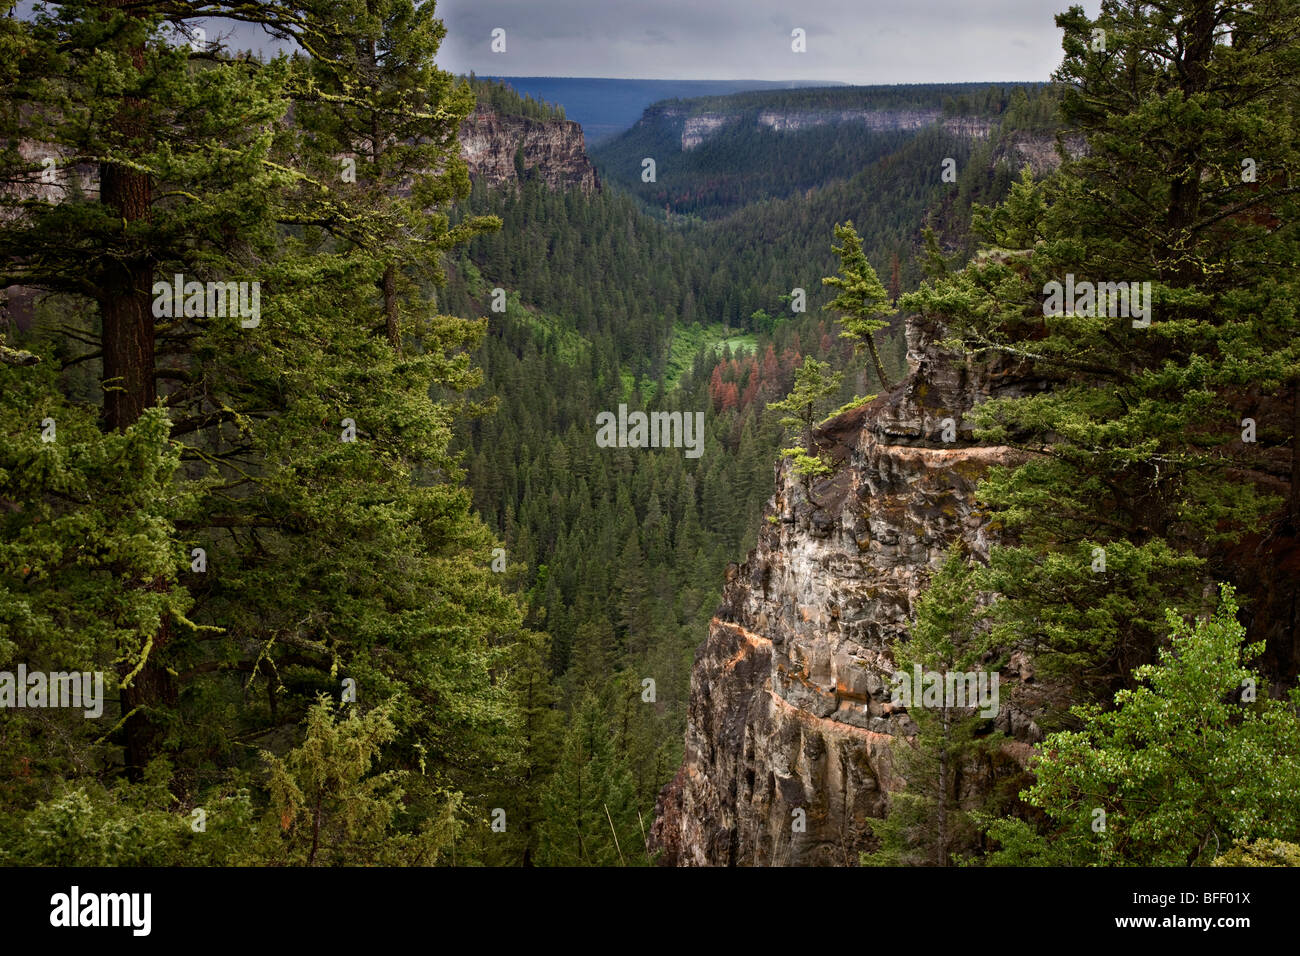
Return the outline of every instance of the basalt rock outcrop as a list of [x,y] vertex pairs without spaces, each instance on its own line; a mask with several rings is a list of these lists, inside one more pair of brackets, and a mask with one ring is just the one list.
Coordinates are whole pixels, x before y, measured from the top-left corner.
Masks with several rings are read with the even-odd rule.
[[482,179],[491,187],[517,183],[519,178],[516,160],[518,154],[526,175],[537,176],[551,188],[579,188],[588,194],[599,189],[598,175],[587,156],[582,128],[577,122],[555,119],[542,120],[477,110],[460,125],[461,154],[467,163],[472,180]]
[[[965,361],[936,348],[937,330],[913,319],[908,328],[910,375],[890,392],[827,423],[817,437],[838,463],[835,472],[810,489],[781,465],[757,546],[742,565],[730,567],[721,602],[694,663],[683,765],[660,796],[649,842],[667,865],[853,865],[871,844],[867,821],[885,815],[889,793],[904,786],[891,761],[891,742],[916,730],[906,713],[890,705],[890,642],[904,633],[919,595],[950,545],[959,539],[971,554],[985,556],[993,537],[972,498],[976,483],[990,466],[1015,463],[1015,450],[976,443],[964,416],[977,402],[1047,386],[1009,360]],[[1008,761],[1022,763],[1041,734],[1033,719],[1033,666],[1020,654],[1002,672],[1002,705],[995,724],[1014,739],[1003,748]],[[955,441],[941,440],[948,417],[956,426]],[[791,826],[797,810],[803,810],[803,832]]]
[[651,107],[640,122],[680,124],[682,150],[694,149],[724,127],[735,123],[750,122],[759,127],[781,132],[795,132],[823,125],[856,124],[878,132],[922,129],[941,125],[953,134],[980,138],[987,137],[997,124],[992,118],[947,116],[941,110],[861,109],[839,110],[761,110],[756,113],[690,113],[680,108],[670,107]]

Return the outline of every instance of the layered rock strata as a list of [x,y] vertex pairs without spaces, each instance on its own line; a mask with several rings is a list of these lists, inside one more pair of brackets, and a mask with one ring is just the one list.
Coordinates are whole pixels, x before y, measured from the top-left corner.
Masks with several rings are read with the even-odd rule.
[[599,189],[598,176],[587,155],[582,127],[576,122],[555,119],[539,120],[518,116],[504,116],[478,109],[460,125],[461,152],[469,167],[471,178],[484,180],[491,187],[517,183],[516,154],[520,155],[526,175],[536,175],[552,189],[578,188],[589,194]]
[[[650,842],[668,865],[853,865],[872,844],[867,821],[884,816],[889,794],[905,785],[890,760],[892,743],[916,730],[906,713],[890,704],[891,642],[905,633],[918,597],[954,540],[975,556],[986,556],[992,537],[974,502],[975,485],[990,466],[1014,464],[1014,450],[974,443],[965,415],[979,401],[1042,387],[1008,361],[979,364],[943,353],[935,345],[936,331],[914,320],[908,328],[910,376],[891,392],[826,424],[817,437],[838,463],[834,474],[807,489],[786,467],[777,467],[777,491],[769,503],[757,546],[742,565],[730,567],[721,603],[696,657],[692,678],[684,763],[660,796]],[[1015,740],[1004,748],[1009,759],[1022,762],[1042,732],[1005,690],[996,725]],[[1020,654],[1001,675],[1003,686],[1033,684],[1032,667]],[[956,440],[943,442],[944,419],[956,425]]]

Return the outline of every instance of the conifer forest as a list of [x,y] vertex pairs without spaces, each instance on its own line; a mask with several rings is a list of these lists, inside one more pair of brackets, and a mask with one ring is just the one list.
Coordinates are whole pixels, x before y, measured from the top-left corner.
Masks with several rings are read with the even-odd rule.
[[[1300,867],[1300,4],[1292,0],[1094,0],[1078,5],[864,5],[663,1],[656,14],[593,1],[0,1],[0,874],[23,868],[658,868],[702,866],[954,869],[973,885],[985,868],[1042,868]],[[30,918],[53,927],[120,925],[83,876]],[[1110,916],[1172,916],[1135,887]],[[528,79],[578,77],[566,102],[550,102]],[[717,77],[716,91],[681,97],[656,83]],[[1221,905],[1174,919],[1250,915]],[[978,33],[965,17],[1007,18]]]

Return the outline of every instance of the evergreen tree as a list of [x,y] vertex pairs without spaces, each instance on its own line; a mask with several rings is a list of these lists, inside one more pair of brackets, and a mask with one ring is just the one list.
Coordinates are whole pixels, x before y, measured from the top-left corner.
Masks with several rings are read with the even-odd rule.
[[[395,343],[385,323],[384,275],[411,247],[379,248],[348,232],[348,198],[319,164],[358,103],[383,110],[389,137],[428,111],[440,117],[432,142],[416,144],[429,172],[414,177],[412,196],[443,203],[467,185],[456,153],[455,122],[473,105],[428,64],[442,29],[423,6],[415,23],[409,8],[332,2],[291,18],[273,4],[240,7],[240,17],[284,31],[309,51],[332,50],[330,80],[356,96],[325,97],[318,55],[262,62],[214,48],[197,55],[163,24],[188,22],[165,4],[104,5],[72,2],[27,22],[6,21],[6,38],[24,57],[17,72],[5,72],[5,133],[57,158],[98,157],[98,195],[59,180],[56,197],[10,190],[0,231],[1,283],[53,292],[58,312],[41,311],[26,350],[40,362],[1,365],[3,401],[19,395],[27,407],[6,420],[5,541],[0,587],[6,659],[70,662],[119,675],[123,705],[105,710],[109,728],[81,728],[73,738],[76,766],[122,770],[139,784],[161,754],[175,770],[168,784],[181,800],[194,798],[203,782],[255,769],[246,741],[299,725],[319,693],[355,695],[364,707],[386,699],[396,736],[375,756],[392,772],[412,771],[395,825],[417,840],[421,818],[441,820],[460,792],[483,793],[494,768],[512,759],[519,716],[507,684],[493,678],[512,666],[519,611],[491,577],[492,537],[470,511],[450,442],[456,394],[477,382],[468,355],[483,325],[425,311],[421,335]],[[446,216],[401,199],[400,182],[380,178],[367,184],[368,228],[442,249],[486,224],[447,225]],[[259,283],[260,316],[211,309],[204,294],[158,295],[179,272],[186,280]],[[9,149],[0,179],[35,186],[42,166]],[[341,51],[367,51],[372,41],[392,70],[365,70]],[[41,408],[59,429],[37,447]],[[380,177],[407,168],[379,158]],[[181,307],[169,317],[154,309],[159,300]],[[90,388],[72,387],[84,366]]]
[[843,376],[842,372],[833,371],[827,363],[820,362],[809,355],[797,371],[793,390],[782,400],[768,404],[767,409],[787,413],[779,421],[780,425],[798,436],[801,443],[806,447],[811,444],[813,427],[825,412],[829,400],[839,389]]
[[423,817],[415,833],[394,832],[394,822],[403,809],[402,781],[409,773],[393,771],[375,772],[382,748],[398,735],[385,705],[363,714],[358,712],[336,713],[336,705],[324,698],[309,710],[305,740],[282,758],[264,752],[270,774],[271,811],[283,832],[281,862],[293,865],[379,864],[433,865],[458,831],[455,813],[459,795],[448,795],[440,812]]
[[517,859],[510,861],[525,866],[533,865],[537,850],[539,830],[543,816],[543,794],[554,768],[562,736],[562,715],[554,708],[560,696],[551,681],[546,661],[547,654],[540,637],[534,635],[532,647],[528,648],[515,677],[515,692],[518,696],[521,717],[519,757],[513,781],[514,787],[507,797],[515,812],[507,818],[508,832],[514,835],[520,848]]
[[[182,322],[158,322],[153,313],[155,276],[183,272],[190,276],[250,279],[271,240],[269,199],[287,187],[291,176],[271,162],[274,125],[286,112],[287,61],[259,64],[231,59],[214,66],[191,62],[192,50],[164,29],[160,4],[70,2],[51,12],[39,8],[31,21],[7,23],[17,70],[5,73],[3,180],[21,187],[4,193],[0,241],[0,287],[19,285],[72,298],[59,364],[93,361],[103,388],[94,395],[104,432],[128,432],[159,403],[159,381],[191,382],[189,370],[173,370],[165,360],[188,336]],[[174,548],[171,567],[154,567],[147,576],[101,581],[110,590],[139,589],[167,608],[149,621],[125,622],[108,657],[122,681],[125,765],[136,780],[174,728],[171,721],[179,692],[172,662],[191,630],[175,613],[186,600],[179,582],[181,548]],[[93,197],[79,190],[79,158],[95,157],[100,190]],[[173,439],[187,439],[193,419],[182,406],[173,423]],[[231,411],[198,403],[201,418],[217,421],[233,418]],[[43,194],[39,175],[47,158],[55,165],[55,183]],[[250,17],[273,24],[277,14],[266,4]],[[21,142],[38,151],[36,161],[21,154]],[[115,77],[112,84],[101,82],[106,69]]]
[[972,588],[973,570],[958,547],[951,550],[916,605],[916,616],[907,638],[892,648],[897,673],[911,683],[916,673],[937,673],[942,684],[937,704],[916,698],[920,688],[913,689],[907,714],[917,728],[914,736],[897,740],[894,750],[897,770],[906,781],[906,789],[890,794],[887,817],[871,828],[880,843],[878,851],[863,856],[862,865],[952,865],[955,858],[976,848],[978,833],[971,813],[972,781],[985,782],[991,775],[992,756],[1002,735],[986,732],[989,719],[972,700],[960,707],[945,694],[948,676],[973,673],[982,653],[977,637],[977,592]]
[[[1278,504],[1261,472],[1261,445],[1294,441],[1282,434],[1253,445],[1240,441],[1252,389],[1292,391],[1297,371],[1296,254],[1296,196],[1285,184],[1300,172],[1300,152],[1294,136],[1295,88],[1297,12],[1292,4],[1242,5],[1195,0],[1164,6],[1107,0],[1095,22],[1075,8],[1057,18],[1064,31],[1062,119],[1088,138],[1088,151],[1039,184],[1026,174],[1001,206],[977,211],[975,223],[990,248],[960,272],[942,275],[902,301],[947,326],[950,340],[978,357],[992,353],[1023,360],[1022,373],[1053,386],[1025,396],[987,402],[974,413],[980,438],[1023,449],[1023,465],[992,471],[979,490],[995,522],[1017,542],[994,550],[979,587],[1007,596],[997,604],[996,642],[1037,650],[1045,673],[1066,675],[1090,692],[1106,692],[1151,658],[1163,627],[1156,608],[1193,605],[1209,572],[1236,573],[1222,558],[1228,545],[1259,529]],[[1269,170],[1255,183],[1243,172],[1244,156]],[[1075,302],[1063,302],[1063,289],[1084,285]]]
[[843,245],[831,247],[840,259],[840,275],[823,278],[823,284],[840,290],[835,298],[823,308],[841,311],[842,315],[843,336],[868,349],[881,385],[886,391],[891,387],[885,373],[874,335],[889,326],[889,322],[879,317],[893,314],[894,310],[888,296],[863,251],[862,242],[851,220],[834,227],[834,235]]
[[802,480],[810,501],[816,503],[811,490],[811,484],[814,479],[829,473],[833,469],[824,454],[814,450],[813,426],[820,418],[830,398],[839,390],[843,372],[832,372],[829,366],[808,356],[796,373],[795,386],[786,398],[767,405],[768,409],[788,413],[779,421],[782,427],[798,433],[801,444],[784,449],[782,455],[790,459],[795,472]]
[[431,334],[437,339],[452,333],[459,324],[437,316],[427,303],[433,287],[446,279],[440,263],[444,253],[500,222],[487,218],[465,220],[450,229],[446,214],[434,211],[469,192],[468,170],[460,156],[457,134],[461,121],[473,110],[474,91],[434,66],[434,57],[446,32],[432,4],[409,0],[340,0],[330,12],[346,32],[327,34],[313,45],[295,101],[295,120],[303,130],[304,158],[318,181],[309,185],[303,221],[320,224],[332,235],[378,261],[383,329],[392,346],[401,351],[405,336]]
[[633,780],[622,755],[617,748],[605,705],[594,693],[586,693],[574,712],[572,722],[566,733],[556,771],[543,797],[544,818],[540,828],[538,862],[544,866],[596,866],[643,865],[648,861],[638,827]]

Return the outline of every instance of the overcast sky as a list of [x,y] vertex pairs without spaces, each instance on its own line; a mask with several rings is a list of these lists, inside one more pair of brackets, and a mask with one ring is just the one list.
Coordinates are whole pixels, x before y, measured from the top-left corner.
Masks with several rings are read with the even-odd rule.
[[[861,84],[966,81],[1045,81],[1061,60],[1060,37],[1053,16],[1078,1],[1090,15],[1096,15],[1101,0],[438,0],[437,11],[449,30],[437,63],[450,72],[516,76],[557,76],[679,79],[825,80]],[[227,22],[211,30],[226,36],[231,47],[273,51],[274,45],[255,27]],[[796,27],[806,31],[806,53],[792,52],[791,33]],[[506,52],[491,52],[492,31],[505,29]],[[19,11],[29,11],[32,0],[24,0]]]
[[[1053,20],[1072,0],[439,0],[436,10],[449,29],[438,64],[452,72],[524,76],[581,76],[672,79],[828,80],[864,84],[961,81],[1046,80],[1061,60],[1060,33]],[[491,52],[492,30],[505,29],[506,53]],[[791,30],[806,31],[807,52],[792,52]],[[1083,0],[1084,9],[1095,16],[1101,0]]]

